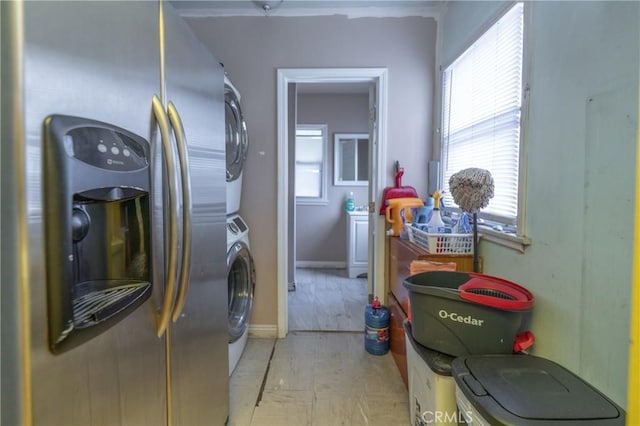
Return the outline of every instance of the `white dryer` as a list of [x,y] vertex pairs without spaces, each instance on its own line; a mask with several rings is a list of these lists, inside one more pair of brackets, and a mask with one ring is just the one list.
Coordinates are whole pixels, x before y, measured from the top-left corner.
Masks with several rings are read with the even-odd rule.
[[227,260],[228,296],[229,361],[229,376],[233,372],[241,356],[247,341],[249,323],[253,301],[255,285],[255,268],[249,245],[249,229],[243,219],[237,214],[227,216]]
[[227,215],[239,212],[242,187],[242,173],[247,154],[248,144],[247,127],[242,112],[240,102],[240,94],[231,82],[225,74],[224,83],[225,113],[226,169],[227,193]]

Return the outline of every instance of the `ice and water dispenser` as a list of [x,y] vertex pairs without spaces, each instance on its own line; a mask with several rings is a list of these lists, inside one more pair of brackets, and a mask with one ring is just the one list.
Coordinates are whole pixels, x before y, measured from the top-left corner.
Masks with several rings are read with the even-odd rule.
[[50,349],[55,353],[63,352],[88,340],[120,321],[144,302],[151,295],[151,253],[149,144],[146,140],[125,130],[102,122],[70,116],[54,115],[45,119],[43,144],[44,172],[44,215],[46,251],[48,321]]

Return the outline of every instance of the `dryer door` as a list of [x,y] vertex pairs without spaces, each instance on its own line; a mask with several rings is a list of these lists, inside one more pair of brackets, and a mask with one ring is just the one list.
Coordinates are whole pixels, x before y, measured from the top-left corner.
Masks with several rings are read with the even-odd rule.
[[228,252],[227,257],[228,285],[228,318],[229,342],[232,343],[242,336],[249,324],[255,285],[255,268],[253,259],[250,253],[249,248],[244,242],[240,241],[234,244]]
[[229,182],[236,180],[241,174],[244,163],[246,159],[248,147],[248,140],[246,124],[243,118],[240,103],[236,93],[231,86],[225,84],[224,92],[225,96],[225,122],[226,158],[226,181]]

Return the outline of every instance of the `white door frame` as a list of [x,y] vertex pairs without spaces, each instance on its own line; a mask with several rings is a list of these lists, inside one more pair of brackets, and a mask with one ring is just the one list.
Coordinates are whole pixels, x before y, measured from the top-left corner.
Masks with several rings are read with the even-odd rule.
[[[287,95],[289,83],[340,83],[357,82],[374,83],[377,91],[377,148],[377,162],[376,173],[372,176],[374,188],[380,188],[385,181],[387,109],[387,88],[388,72],[386,68],[280,68],[277,72],[277,136],[278,140],[277,167],[277,293],[278,307],[278,338],[285,338],[288,332],[288,299],[287,262],[289,249],[287,239],[289,218],[288,211],[288,183],[289,179],[288,162],[288,99]],[[384,262],[379,261],[369,269],[375,271],[373,295],[383,295],[384,287]],[[377,253],[381,253],[380,246],[384,251],[384,221],[377,229],[375,244]],[[379,197],[375,197],[374,212],[379,211]]]

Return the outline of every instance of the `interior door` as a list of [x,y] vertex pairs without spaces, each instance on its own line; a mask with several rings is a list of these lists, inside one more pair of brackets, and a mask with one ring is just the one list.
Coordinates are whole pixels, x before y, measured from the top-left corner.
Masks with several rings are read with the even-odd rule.
[[289,151],[288,162],[288,169],[289,173],[287,197],[288,219],[287,246],[288,244],[287,263],[287,287],[288,291],[295,291],[296,287],[296,206],[295,183],[295,154],[297,119],[297,83],[289,83],[287,92],[288,102],[288,132],[287,130]]
[[377,295],[383,299],[382,295],[376,285],[376,273],[378,258],[378,254],[376,249],[377,241],[377,231],[378,217],[376,205],[376,201],[378,192],[377,184],[378,162],[378,137],[377,104],[378,104],[376,83],[372,82],[369,86],[369,173],[368,197],[369,215],[368,225],[369,229],[368,260],[368,287],[369,301],[373,300],[373,296]]
[[[226,179],[224,95],[224,78],[222,68],[207,49],[199,42],[186,23],[176,13],[168,2],[161,2],[163,13],[165,65],[165,106],[173,105],[179,116],[184,132],[189,165],[188,170],[191,186],[191,263],[180,268],[188,268],[188,285],[184,307],[181,311],[175,311],[168,332],[169,336],[170,382],[170,415],[173,424],[189,425],[204,424],[224,424],[229,412],[228,357],[226,244]],[[181,235],[180,252],[185,249],[185,235]],[[182,205],[182,220],[188,213],[188,206]],[[178,131],[174,122],[174,134]]]

